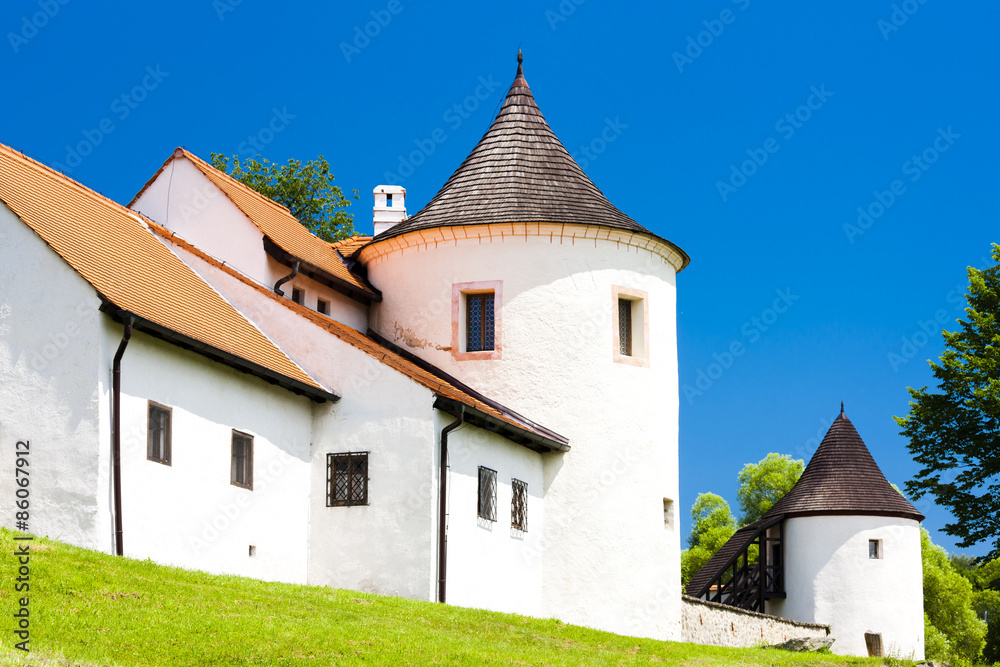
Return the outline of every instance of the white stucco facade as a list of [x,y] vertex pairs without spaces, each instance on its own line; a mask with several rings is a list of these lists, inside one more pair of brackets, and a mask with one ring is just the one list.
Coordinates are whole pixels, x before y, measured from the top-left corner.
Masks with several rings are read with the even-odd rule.
[[[308,541],[310,446],[312,435],[312,401],[254,377],[140,332],[134,332],[122,359],[122,508],[125,555],[192,569],[306,584],[307,554],[301,545]],[[171,464],[147,460],[147,426],[149,401],[171,408]],[[231,484],[232,430],[253,436],[253,489]],[[108,368],[122,335],[122,326],[104,317],[103,367]]]
[[29,526],[83,547],[106,550],[112,536],[107,519],[108,495],[100,492],[102,479],[107,476],[108,460],[102,447],[102,420],[106,414],[98,384],[101,337],[99,299],[93,289],[7,207],[0,202],[0,334],[0,445],[7,454],[0,463],[0,508],[3,526],[13,527],[15,512],[14,481],[15,446],[18,441],[29,441]]
[[[566,437],[573,447],[569,453],[544,455],[545,530],[539,543],[544,550],[543,613],[570,622],[627,634],[669,639],[680,637],[679,537],[676,532],[678,395],[675,324],[675,266],[667,253],[639,247],[653,244],[645,237],[579,226],[526,225],[454,228],[412,233],[370,246],[362,252],[372,283],[384,293],[383,302],[372,307],[371,326],[383,336]],[[452,294],[455,283],[502,283],[497,330],[499,352],[490,359],[460,359],[452,347]],[[616,286],[647,294],[649,352],[646,366],[614,362],[613,333],[617,325]]]
[[[448,604],[539,616],[544,615],[543,592],[543,537],[545,533],[545,516],[543,455],[511,442],[493,433],[471,426],[462,426],[449,435],[448,569]],[[480,466],[496,472],[496,522],[478,516],[478,483]],[[527,530],[518,530],[512,526],[512,479],[527,483]],[[438,422],[441,427],[453,421],[448,415],[439,414]]]
[[[870,516],[806,516],[786,519],[783,530],[784,549],[787,556],[785,564],[785,587],[787,598],[768,600],[768,613],[798,621],[828,624],[835,639],[832,649],[835,654],[867,656],[865,633],[881,633],[885,655],[919,660],[924,658],[922,569],[919,524],[913,519]],[[878,540],[881,558],[869,558],[869,540]]]

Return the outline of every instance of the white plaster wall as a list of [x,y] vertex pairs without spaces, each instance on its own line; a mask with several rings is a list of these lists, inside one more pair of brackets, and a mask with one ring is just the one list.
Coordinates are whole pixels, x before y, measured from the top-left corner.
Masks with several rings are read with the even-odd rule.
[[[169,247],[311,376],[343,398],[338,403],[316,406],[308,486],[311,490],[308,583],[421,599],[434,599],[435,556],[437,435],[433,392],[317,325],[214,266],[168,243]],[[370,505],[358,507],[326,507],[326,454],[353,451],[369,451]]]
[[[542,597],[543,553],[540,543],[545,524],[543,490],[544,480],[542,455],[485,430],[466,424],[449,434],[449,465],[447,600],[449,604],[536,616],[545,615]],[[480,465],[497,471],[497,522],[492,522],[478,517],[478,471]],[[518,531],[511,527],[512,477],[528,484],[527,531]],[[438,413],[438,431],[455,420],[450,416]]]
[[[263,246],[263,234],[230,199],[189,160],[183,157],[174,159],[130,207],[171,231],[208,254],[226,263],[257,282],[270,288],[281,278],[292,271],[268,256]],[[306,305],[315,311],[317,297],[330,303],[330,316],[353,327],[364,329],[367,322],[367,307],[303,274],[281,287],[289,299],[293,285],[306,290]]]
[[0,526],[15,528],[15,445],[18,440],[29,440],[29,531],[59,539],[84,547],[108,551],[111,544],[106,522],[107,502],[99,493],[101,472],[99,461],[102,414],[99,401],[98,374],[100,301],[94,290],[4,204],[0,203],[0,400],[0,449],[4,454],[0,463]]
[[[122,508],[125,555],[187,568],[305,584],[308,540],[310,446],[312,430],[312,401],[263,380],[140,332],[134,332],[122,360]],[[147,460],[147,424],[149,399],[172,408],[172,461],[170,466]],[[231,448],[233,428],[253,436],[253,490],[231,485]],[[109,370],[122,332],[122,326],[104,317],[104,367]],[[255,545],[257,554],[251,558],[248,546]]]
[[[923,598],[919,524],[909,519],[866,516],[814,516],[787,519],[783,529],[787,599],[769,601],[768,612],[798,621],[829,624],[835,641],[832,650],[835,654],[867,656],[864,634],[868,632],[881,633],[886,655],[921,660],[924,654]],[[869,539],[882,539],[884,559],[869,559]]]
[[[380,333],[532,419],[570,438],[571,453],[545,457],[546,529],[541,541],[544,551],[544,613],[566,621],[623,633],[667,639],[680,638],[679,538],[676,529],[665,528],[663,500],[677,500],[678,385],[675,326],[675,273],[672,266],[655,254],[606,240],[510,236],[456,241],[397,252],[368,265],[371,281],[384,292],[384,302],[372,308],[372,327]],[[503,280],[502,359],[455,361],[451,353],[451,289],[452,283]],[[612,284],[649,293],[650,361],[648,369],[613,362],[612,327],[618,325],[612,299]],[[676,527],[676,501],[672,510]]]
[[[311,505],[309,583],[423,600],[434,600],[436,502],[437,490],[434,473],[436,462],[435,428],[432,392],[360,352],[339,355],[340,346],[332,344],[330,353],[339,357],[343,369],[354,374],[357,381],[338,403],[317,411],[311,479],[312,495]],[[369,451],[369,505],[326,507],[326,454]]]

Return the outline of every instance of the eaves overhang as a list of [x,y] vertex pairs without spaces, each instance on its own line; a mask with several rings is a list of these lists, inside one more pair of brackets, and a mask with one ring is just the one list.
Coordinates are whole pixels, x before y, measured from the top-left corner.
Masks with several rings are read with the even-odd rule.
[[116,322],[124,324],[131,320],[133,328],[147,334],[183,348],[200,354],[214,361],[225,364],[242,372],[256,376],[266,381],[308,398],[318,403],[340,401],[340,396],[319,387],[315,387],[235,355],[173,330],[119,307],[103,295],[99,294],[101,301],[100,311],[108,315]]

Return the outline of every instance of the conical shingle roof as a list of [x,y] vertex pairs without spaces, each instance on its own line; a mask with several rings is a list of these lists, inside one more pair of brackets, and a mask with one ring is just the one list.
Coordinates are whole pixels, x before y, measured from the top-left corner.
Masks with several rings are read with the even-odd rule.
[[832,425],[795,486],[765,514],[765,518],[777,515],[788,517],[831,514],[842,515],[870,515],[908,518],[922,521],[925,517],[907,500],[890,485],[850,420],[842,411]]
[[539,109],[524,76],[519,51],[517,74],[493,123],[474,149],[430,202],[419,212],[375,237],[374,243],[416,230],[449,226],[503,223],[545,222],[604,226],[641,233],[664,241],[679,252],[686,267],[689,257],[673,244],[655,235],[616,208],[586,175],[552,131]]

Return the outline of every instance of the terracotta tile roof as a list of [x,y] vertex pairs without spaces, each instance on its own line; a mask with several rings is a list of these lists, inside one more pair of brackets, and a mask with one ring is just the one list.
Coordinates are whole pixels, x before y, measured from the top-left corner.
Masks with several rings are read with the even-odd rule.
[[832,425],[795,486],[768,511],[765,516],[781,514],[787,517],[830,514],[849,515],[869,515],[906,518],[921,521],[925,518],[910,502],[894,489],[886,479],[850,420],[842,412]]
[[149,222],[150,228],[165,240],[181,248],[254,289],[267,298],[274,300],[315,324],[324,328],[341,340],[362,351],[434,392],[439,397],[457,402],[517,430],[532,435],[530,439],[547,441],[546,449],[568,450],[567,440],[497,404],[456,386],[442,377],[443,373],[424,368],[360,332],[350,327],[276,294],[271,290],[207,254],[167,229],[155,223]]
[[211,356],[217,351],[270,371],[269,379],[274,382],[273,374],[291,380],[290,387],[312,391],[314,398],[337,399],[292,361],[157,239],[146,227],[141,216],[0,143],[0,199],[25,223],[30,227],[104,298],[116,307],[195,343]]
[[[616,208],[586,175],[555,135],[541,113],[524,77],[519,53],[517,74],[503,104],[491,126],[473,150],[436,195],[422,210],[376,237],[376,242],[416,230],[445,226],[502,223],[546,222],[598,225],[632,231],[660,238]],[[683,256],[683,267],[690,261],[685,252],[661,238]]]
[[293,216],[287,208],[262,195],[183,148],[179,147],[130,202],[130,207],[172,160],[181,157],[187,158],[227,196],[267,238],[287,254],[318,269],[348,289],[369,300],[380,301],[381,294],[363,278],[352,273],[331,245],[314,235]]
[[372,240],[372,236],[353,236],[330,244],[333,248],[339,252],[342,257],[346,259],[351,257],[359,250],[366,245]]

